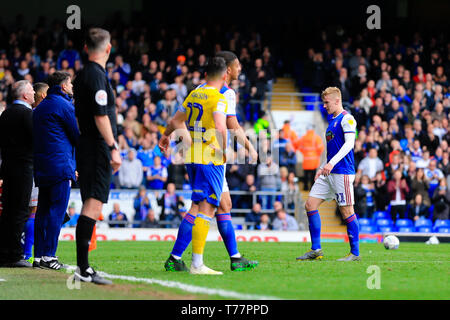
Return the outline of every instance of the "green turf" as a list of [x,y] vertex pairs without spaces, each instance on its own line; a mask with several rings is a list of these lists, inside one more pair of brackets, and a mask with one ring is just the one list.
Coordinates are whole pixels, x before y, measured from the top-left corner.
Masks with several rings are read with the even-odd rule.
[[[431,245],[412,243],[401,243],[399,250],[385,250],[382,244],[365,243],[361,244],[362,262],[340,262],[334,261],[348,253],[348,243],[323,243],[325,258],[321,261],[296,262],[295,258],[305,252],[310,245],[306,243],[239,243],[240,251],[251,259],[259,260],[259,265],[254,271],[240,272],[231,272],[229,260],[222,242],[208,242],[205,251],[205,262],[210,267],[224,272],[224,276],[193,276],[187,273],[170,273],[165,271],[163,265],[172,247],[173,242],[98,242],[98,249],[90,253],[90,262],[96,269],[112,274],[174,281],[204,287],[228,290],[241,293],[261,295],[289,299],[450,299],[450,248],[449,244]],[[178,289],[165,288],[159,285],[139,284],[121,280],[114,280],[115,285],[111,287],[101,287],[90,284],[82,284],[81,290],[68,290],[66,284],[67,275],[63,272],[40,270],[4,269],[0,270],[0,279],[7,280],[0,283],[0,299],[192,299],[228,299],[227,297],[192,294]],[[60,242],[57,254],[64,263],[76,264],[75,242]],[[381,289],[367,289],[368,276],[367,268],[372,265],[379,266],[381,273]],[[190,266],[190,246],[185,254],[187,266]]]

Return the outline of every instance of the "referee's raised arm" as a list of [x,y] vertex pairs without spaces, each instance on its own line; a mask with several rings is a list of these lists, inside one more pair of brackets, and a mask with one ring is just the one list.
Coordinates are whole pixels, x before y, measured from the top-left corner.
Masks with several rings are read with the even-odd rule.
[[89,266],[88,257],[89,245],[96,222],[102,212],[103,202],[107,204],[112,173],[117,171],[121,164],[121,159],[117,144],[117,134],[114,92],[107,77],[105,67],[111,52],[110,33],[104,29],[93,28],[88,31],[85,48],[87,52],[89,61],[76,77],[74,83],[75,112],[77,117],[81,134],[78,149],[76,153],[77,161],[77,170],[79,174],[80,193],[83,203],[81,214],[76,227],[77,263],[78,269],[74,275],[78,280],[100,284],[108,284],[112,282],[102,278]]

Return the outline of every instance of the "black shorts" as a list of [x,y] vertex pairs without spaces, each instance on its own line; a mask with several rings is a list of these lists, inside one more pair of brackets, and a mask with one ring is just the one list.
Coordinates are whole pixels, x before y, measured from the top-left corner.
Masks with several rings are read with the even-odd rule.
[[76,152],[77,170],[79,174],[79,181],[81,197],[83,202],[88,199],[91,198],[97,199],[103,203],[107,203],[109,195],[110,185],[112,177],[112,168],[110,163],[111,159],[111,155],[108,147],[103,139],[99,139],[82,137]]

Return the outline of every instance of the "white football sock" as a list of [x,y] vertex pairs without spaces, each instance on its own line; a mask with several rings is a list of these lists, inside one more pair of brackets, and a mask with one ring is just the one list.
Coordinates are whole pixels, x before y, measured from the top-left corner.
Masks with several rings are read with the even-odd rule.
[[203,266],[203,254],[197,254],[193,253],[192,256],[192,266],[193,264],[194,268],[199,268],[202,264]]

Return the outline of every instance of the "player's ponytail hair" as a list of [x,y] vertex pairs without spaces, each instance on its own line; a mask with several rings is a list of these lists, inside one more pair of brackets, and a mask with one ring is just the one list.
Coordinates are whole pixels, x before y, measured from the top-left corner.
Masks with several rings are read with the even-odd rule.
[[340,101],[342,101],[342,97],[340,89],[336,87],[329,87],[322,91],[321,96],[322,100],[324,100],[326,96],[330,95],[334,95],[338,97]]

